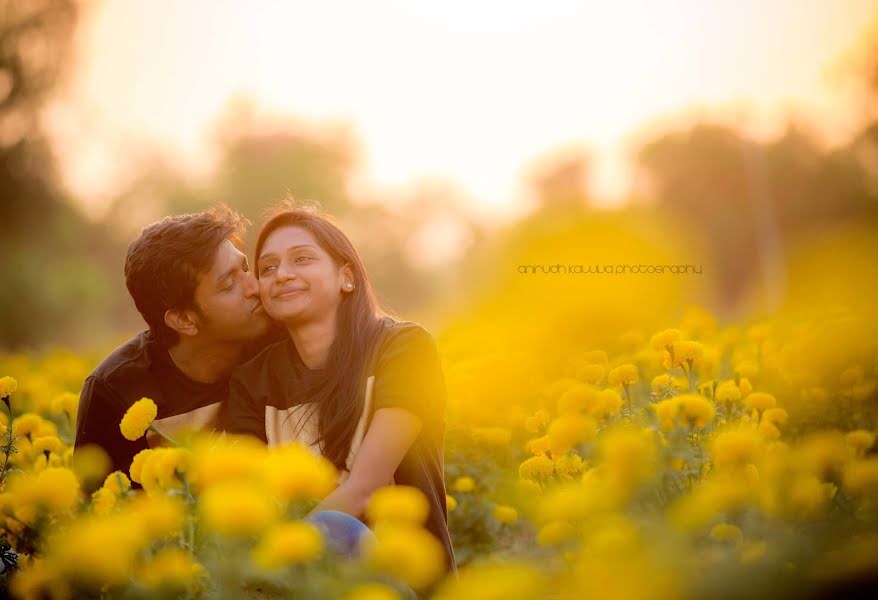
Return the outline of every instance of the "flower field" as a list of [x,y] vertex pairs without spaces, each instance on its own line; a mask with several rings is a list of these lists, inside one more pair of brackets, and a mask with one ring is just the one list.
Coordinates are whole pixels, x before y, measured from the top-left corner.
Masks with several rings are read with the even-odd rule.
[[[715,598],[828,596],[856,585],[878,568],[878,367],[874,321],[854,308],[830,307],[823,310],[723,327],[704,310],[689,310],[679,321],[647,330],[619,331],[604,348],[582,347],[533,366],[512,349],[464,355],[477,332],[439,335],[449,392],[446,473],[449,519],[460,571],[458,579],[441,580],[442,547],[422,528],[428,505],[415,489],[384,487],[371,499],[365,519],[377,536],[357,561],[334,559],[317,529],[301,517],[334,486],[334,467],[295,445],[268,450],[245,438],[193,435],[138,455],[127,473],[108,473],[105,456],[80,452],[73,463],[71,447],[80,384],[100,357],[62,352],[0,357],[2,460],[1,526],[7,543],[18,552],[17,569],[8,564],[6,584],[14,598],[133,598],[266,597],[385,599],[406,597],[407,587],[432,598]],[[147,399],[130,411],[120,427],[128,438],[143,435],[154,415]]]

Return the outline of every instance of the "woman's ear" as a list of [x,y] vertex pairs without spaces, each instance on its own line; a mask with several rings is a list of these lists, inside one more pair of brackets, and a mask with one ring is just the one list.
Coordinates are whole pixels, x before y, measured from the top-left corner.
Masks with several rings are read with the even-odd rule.
[[341,286],[342,292],[348,293],[353,291],[356,287],[358,285],[354,278],[353,270],[348,262],[341,268],[342,281]]
[[166,325],[181,335],[193,336],[198,334],[198,326],[194,316],[191,311],[180,309],[168,309],[164,315],[164,320]]

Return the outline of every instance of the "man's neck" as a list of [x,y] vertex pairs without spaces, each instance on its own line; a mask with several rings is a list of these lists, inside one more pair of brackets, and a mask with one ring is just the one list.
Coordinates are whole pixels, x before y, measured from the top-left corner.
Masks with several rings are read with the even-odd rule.
[[336,316],[333,311],[324,321],[310,322],[306,324],[288,325],[287,329],[295,345],[300,358],[306,367],[310,369],[319,369],[324,367],[328,358],[330,348],[335,337],[336,327]]
[[239,343],[234,344],[214,342],[208,344],[189,339],[182,339],[174,346],[169,348],[168,352],[173,362],[181,372],[194,381],[205,383],[213,383],[229,377],[233,369],[239,364],[243,354],[243,345]]

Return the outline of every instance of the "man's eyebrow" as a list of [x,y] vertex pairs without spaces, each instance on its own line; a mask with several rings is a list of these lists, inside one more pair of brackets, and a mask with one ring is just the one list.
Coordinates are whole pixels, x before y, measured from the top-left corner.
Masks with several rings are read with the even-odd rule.
[[[286,253],[287,252],[301,248],[305,248],[306,247],[310,248],[314,248],[314,246],[310,244],[300,244],[286,249]],[[270,253],[263,253],[257,260],[257,262],[261,261],[269,257],[275,256],[275,253],[268,252]]]
[[222,274],[216,278],[216,282],[219,283],[231,276],[236,271],[244,268],[247,264],[247,259],[246,255],[241,254],[241,261],[237,265],[232,267]]

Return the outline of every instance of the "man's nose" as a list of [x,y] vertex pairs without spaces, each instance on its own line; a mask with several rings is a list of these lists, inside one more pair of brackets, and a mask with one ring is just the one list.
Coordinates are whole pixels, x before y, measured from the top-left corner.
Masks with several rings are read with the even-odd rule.
[[245,272],[245,292],[248,297],[256,295],[257,297],[259,294],[259,285],[258,280],[253,273],[249,272]]

